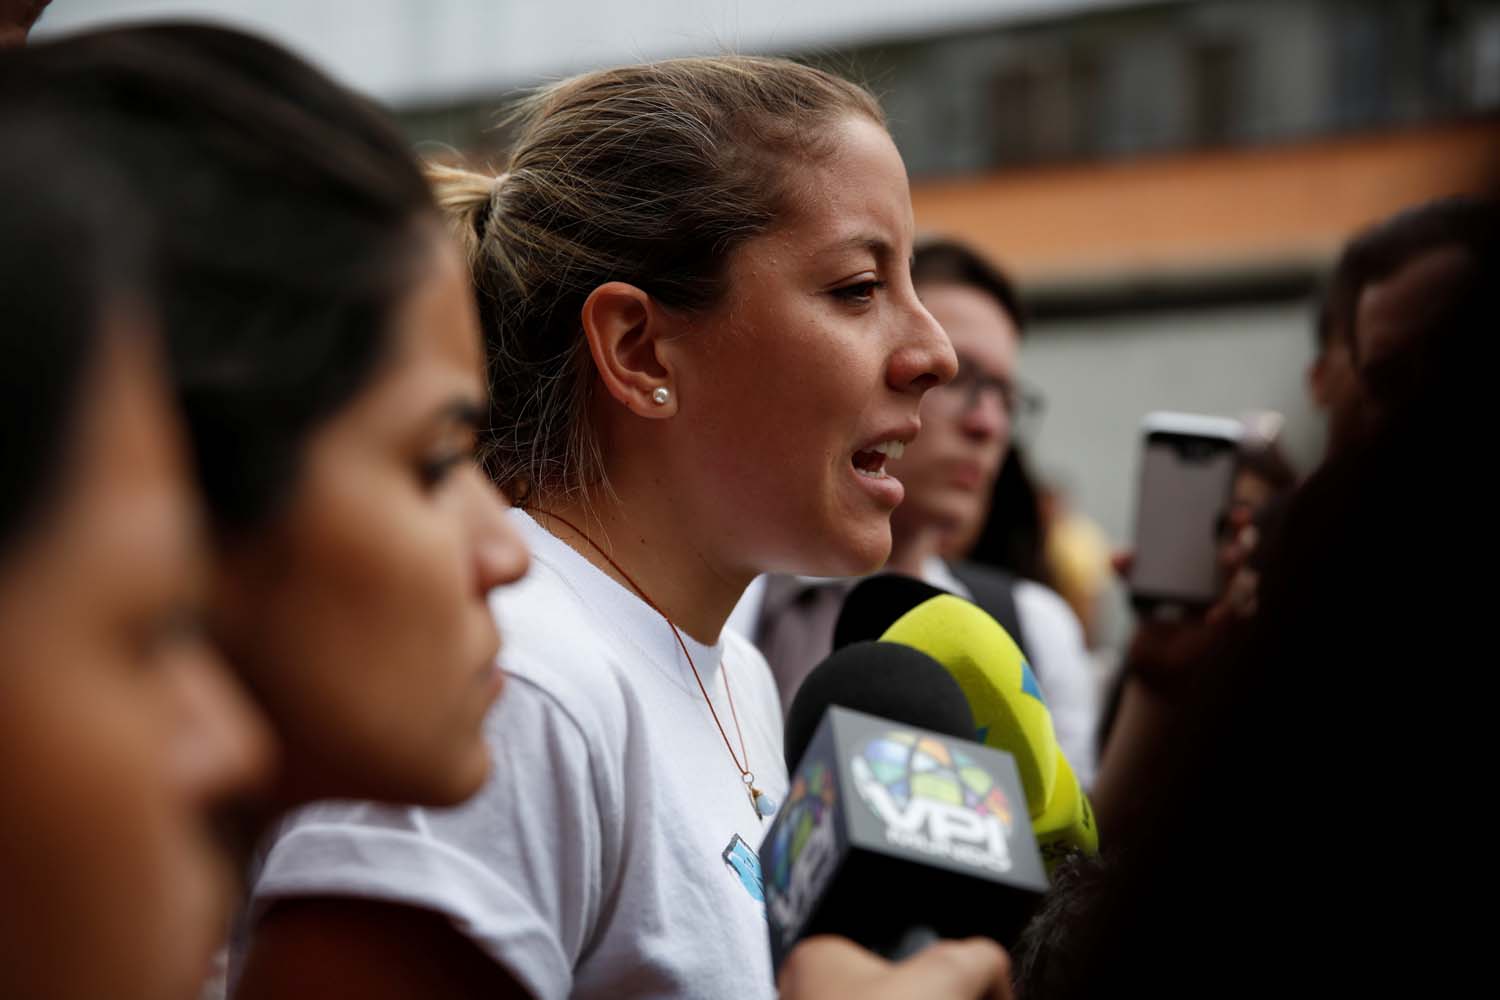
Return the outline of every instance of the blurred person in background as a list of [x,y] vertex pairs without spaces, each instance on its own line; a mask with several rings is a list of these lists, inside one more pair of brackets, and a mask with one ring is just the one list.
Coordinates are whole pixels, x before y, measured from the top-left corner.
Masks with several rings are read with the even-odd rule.
[[1042,512],[1042,498],[1034,475],[1019,443],[1014,442],[1006,454],[995,481],[986,514],[974,532],[950,535],[941,554],[954,563],[966,559],[984,566],[1000,568],[1020,577],[1054,588],[1055,581],[1046,557],[1046,533]]
[[0,111],[0,300],[6,304],[0,327],[0,617],[0,997],[69,1000],[191,1000],[202,984],[236,896],[235,859],[219,835],[219,820],[269,775],[271,736],[203,634],[209,564],[182,433],[171,404],[147,281],[147,225],[120,181],[38,118]]
[[1426,384],[1426,373],[1419,368],[1427,355],[1408,349],[1418,341],[1438,335],[1452,323],[1452,312],[1468,287],[1498,224],[1495,203],[1474,197],[1456,196],[1414,207],[1368,229],[1349,243],[1336,268],[1344,280],[1334,282],[1336,322],[1349,332],[1350,355],[1360,389],[1351,423],[1368,426],[1386,411],[1405,402]]
[[[1330,457],[1291,498],[1281,530],[1267,540],[1258,614],[1229,622],[1176,679],[1160,677],[1157,690],[1176,690],[1175,711],[1158,717],[1157,739],[1170,748],[1136,776],[1139,815],[1128,844],[1114,843],[1104,868],[1076,879],[1077,893],[1055,898],[1018,953],[1022,993],[1037,1000],[1140,990],[1159,996],[1239,996],[1293,994],[1451,995],[1471,988],[1490,943],[1486,923],[1456,918],[1489,892],[1488,880],[1455,876],[1452,825],[1423,804],[1465,802],[1485,778],[1488,686],[1482,672],[1454,672],[1488,644],[1484,628],[1492,596],[1482,588],[1445,585],[1466,578],[1476,553],[1442,533],[1456,507],[1480,495],[1488,423],[1479,410],[1488,401],[1494,331],[1500,327],[1500,258],[1493,209],[1475,202],[1464,220],[1463,264],[1430,285],[1418,333],[1395,338],[1382,358],[1403,372],[1401,391],[1388,395],[1378,380],[1361,387],[1378,401],[1364,434]],[[1359,767],[1340,766],[1339,751],[1352,746],[1370,751]],[[1400,276],[1406,267],[1394,262],[1373,273]],[[1107,754],[1099,784],[1115,780]]]
[[[1140,676],[1170,676],[1176,671],[1158,669],[1161,664],[1202,657],[1202,646],[1213,633],[1217,621],[1231,615],[1243,617],[1255,613],[1262,559],[1261,539],[1279,529],[1280,521],[1298,483],[1295,469],[1275,441],[1248,433],[1239,450],[1237,470],[1232,482],[1229,500],[1217,523],[1217,556],[1224,587],[1219,603],[1202,620],[1139,621],[1122,665],[1108,683],[1098,724],[1098,745],[1108,747],[1128,689]],[[1106,797],[1106,814],[1112,800]]]
[[[1341,254],[1329,284],[1323,313],[1335,335],[1345,330],[1351,381],[1331,413],[1328,464],[1337,460],[1392,423],[1385,415],[1398,410],[1410,416],[1415,395],[1431,396],[1437,383],[1425,369],[1451,341],[1458,316],[1472,317],[1483,300],[1477,293],[1500,223],[1494,201],[1459,196],[1416,206],[1370,227],[1352,239]],[[1268,503],[1255,524],[1236,511],[1232,542],[1221,553],[1221,559],[1237,564],[1219,604],[1201,621],[1143,623],[1133,639],[1115,696],[1109,699],[1103,722],[1101,776],[1094,801],[1100,821],[1121,834],[1140,825],[1138,790],[1161,761],[1170,717],[1193,714],[1193,692],[1203,680],[1193,674],[1196,666],[1213,660],[1210,654],[1236,619],[1254,616],[1263,598],[1264,574],[1296,492],[1284,504]]]
[[1279,521],[1282,507],[1298,484],[1296,470],[1275,441],[1247,438],[1239,449],[1237,468],[1226,507],[1218,522],[1219,561],[1228,594],[1249,588],[1246,599],[1253,599],[1255,569],[1249,563],[1261,536],[1268,531],[1274,531]]
[[1363,230],[1346,245],[1334,267],[1319,311],[1318,330],[1322,349],[1309,377],[1314,398],[1329,411],[1329,455],[1334,455],[1360,438],[1391,400],[1405,393],[1404,385],[1422,376],[1388,362],[1393,352],[1446,323],[1445,305],[1474,264],[1474,250],[1495,224],[1493,204],[1472,196],[1453,196],[1416,206]]
[[1314,325],[1315,355],[1307,373],[1308,389],[1315,407],[1324,414],[1326,423],[1326,453],[1333,454],[1354,434],[1355,427],[1347,426],[1354,414],[1359,388],[1353,364],[1349,329],[1335,302],[1348,294],[1342,287],[1349,279],[1342,264],[1335,266],[1322,290]]
[[1103,640],[1105,594],[1117,582],[1111,562],[1113,551],[1103,530],[1091,519],[1073,508],[1063,487],[1035,476],[1022,446],[1014,441],[1006,454],[992,492],[987,514],[976,531],[949,535],[942,556],[952,562],[965,560],[989,567],[996,567],[1055,590],[1069,605],[1083,629],[1086,648],[1094,650]]
[[[954,381],[933,390],[922,404],[922,431],[887,467],[905,488],[905,498],[892,516],[892,552],[883,570],[912,576],[976,602],[1011,632],[1035,669],[1050,708],[1060,743],[1081,782],[1087,785],[1093,775],[1095,710],[1094,682],[1079,622],[1066,603],[1044,584],[1002,568],[944,559],[955,538],[972,537],[985,520],[1011,443],[1014,421],[1031,406],[1018,381],[1019,353],[1025,318],[1012,284],[1000,270],[964,244],[945,239],[923,239],[915,249],[911,277],[923,302],[951,341],[960,366]],[[831,650],[834,626],[844,598],[857,580],[810,580],[782,575],[767,580],[754,634],[777,679],[783,706],[789,705],[803,679]]]

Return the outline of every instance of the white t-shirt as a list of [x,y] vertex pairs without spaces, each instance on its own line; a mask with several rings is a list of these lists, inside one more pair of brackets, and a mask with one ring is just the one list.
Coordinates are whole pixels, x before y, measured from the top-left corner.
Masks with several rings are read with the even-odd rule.
[[[508,685],[485,725],[495,765],[487,784],[475,798],[455,809],[400,808],[359,803],[320,803],[296,813],[279,832],[253,890],[254,914],[278,898],[302,895],[360,896],[440,910],[538,998],[771,997],[775,995],[756,852],[770,820],[759,819],[674,635],[662,617],[520,511],[510,512],[533,554],[532,570],[519,584],[497,591],[490,603],[502,629]],[[746,639],[727,630],[712,648],[683,637],[737,754],[741,751],[724,685],[724,667],[756,783],[779,804],[787,792],[778,696],[765,661]]]

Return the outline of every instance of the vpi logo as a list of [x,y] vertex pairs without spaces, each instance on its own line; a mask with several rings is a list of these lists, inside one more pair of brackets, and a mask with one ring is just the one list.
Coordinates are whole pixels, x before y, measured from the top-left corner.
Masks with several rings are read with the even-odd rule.
[[885,825],[887,843],[1002,873],[1013,867],[1007,841],[1013,825],[1010,804],[992,776],[969,757],[930,737],[899,731],[871,741],[850,763],[859,795]]

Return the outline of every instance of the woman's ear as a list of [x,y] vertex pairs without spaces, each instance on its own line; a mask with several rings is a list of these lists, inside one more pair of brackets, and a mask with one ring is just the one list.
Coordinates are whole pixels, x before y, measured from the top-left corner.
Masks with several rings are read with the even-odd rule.
[[674,331],[668,330],[661,312],[648,294],[636,286],[622,282],[610,282],[597,287],[584,303],[581,313],[582,326],[599,376],[609,394],[638,416],[653,418],[673,416],[678,409],[672,367],[663,343]]

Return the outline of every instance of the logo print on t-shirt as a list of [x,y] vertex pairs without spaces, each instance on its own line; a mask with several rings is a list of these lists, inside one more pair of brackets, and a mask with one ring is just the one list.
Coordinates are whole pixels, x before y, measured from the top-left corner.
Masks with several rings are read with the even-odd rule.
[[751,897],[758,903],[764,903],[762,873],[759,857],[737,833],[721,854],[725,863],[738,878]]

